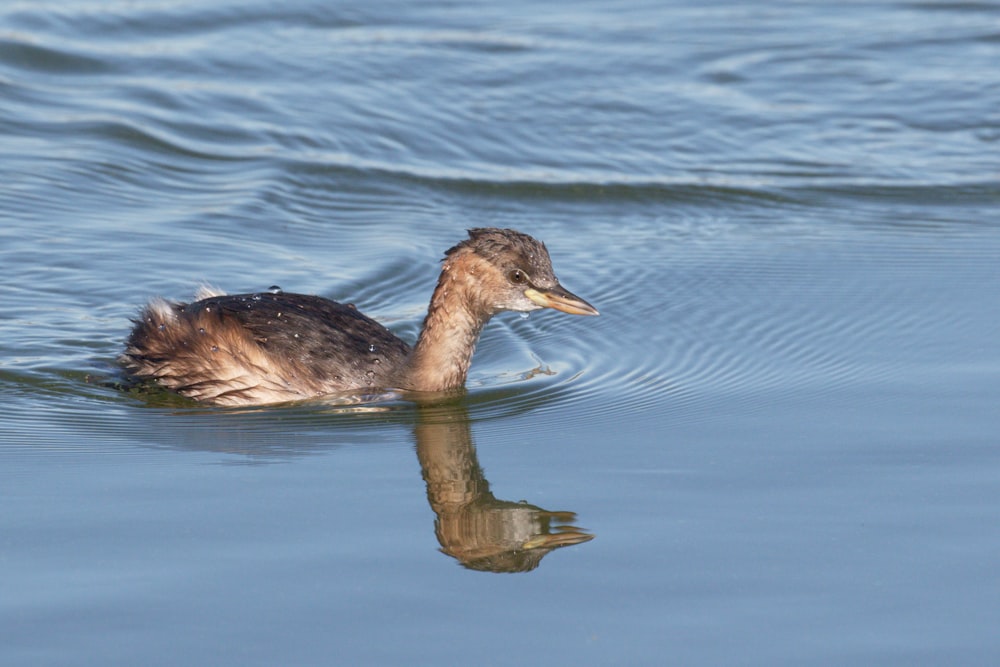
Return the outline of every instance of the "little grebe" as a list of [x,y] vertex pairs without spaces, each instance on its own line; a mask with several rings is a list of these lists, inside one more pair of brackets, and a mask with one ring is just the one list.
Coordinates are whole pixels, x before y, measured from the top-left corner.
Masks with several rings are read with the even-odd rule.
[[546,307],[577,315],[599,315],[591,305],[564,289],[555,277],[545,245],[530,236],[508,229],[469,229],[469,238],[448,250],[417,344],[412,348],[381,325],[350,306],[316,296],[271,291],[229,296],[202,290],[193,303],[175,303],[155,298],[140,312],[120,360],[129,374],[140,380],[149,380],[187,397],[212,404],[235,406],[291,401],[332,393],[389,388],[429,392],[444,391],[463,387],[481,329],[494,314],[503,311],[530,311]]

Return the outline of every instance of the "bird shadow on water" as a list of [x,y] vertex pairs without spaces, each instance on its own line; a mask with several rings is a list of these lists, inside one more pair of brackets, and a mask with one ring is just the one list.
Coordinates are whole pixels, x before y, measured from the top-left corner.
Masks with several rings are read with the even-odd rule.
[[410,430],[430,506],[435,515],[434,530],[441,551],[469,570],[500,573],[529,572],[537,568],[548,552],[592,540],[594,535],[575,525],[576,515],[570,511],[551,511],[528,502],[497,499],[479,462],[472,431],[474,421],[531,411],[542,397],[516,399],[517,389],[508,386],[471,392],[461,391],[446,395],[404,396],[393,393],[361,397],[364,402],[312,401],[278,407],[232,408],[206,408],[169,392],[141,387],[130,387],[129,394],[155,410],[158,419],[174,417],[178,420],[170,447],[235,454],[254,462],[282,460],[336,448],[343,444],[329,440],[339,434],[352,442],[385,442],[387,428],[400,427]]

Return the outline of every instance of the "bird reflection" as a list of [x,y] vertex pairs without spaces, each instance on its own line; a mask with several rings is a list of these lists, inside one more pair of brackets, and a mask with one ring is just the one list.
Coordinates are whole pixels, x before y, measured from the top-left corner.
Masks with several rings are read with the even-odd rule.
[[436,515],[435,530],[442,551],[472,570],[499,572],[526,572],[537,568],[544,556],[555,549],[587,542],[595,537],[572,525],[575,513],[563,511],[548,511],[529,503],[500,500],[494,497],[477,459],[467,413],[463,405],[420,406],[418,423],[415,428],[416,448],[427,490],[428,501]]
[[[416,449],[430,505],[436,515],[435,532],[442,551],[470,570],[498,572],[527,572],[537,568],[543,557],[555,549],[591,541],[594,536],[573,525],[577,515],[567,511],[549,511],[528,503],[495,499],[477,459],[466,408],[461,399],[453,403],[416,403],[413,411],[395,412],[386,406],[330,405],[325,411],[353,422],[368,416],[389,417],[403,414],[406,422],[413,425]],[[206,413],[190,410],[194,402],[160,390],[152,393],[135,394],[149,405],[184,410],[170,415],[172,429],[151,429],[152,437],[171,447],[237,455],[261,462],[325,451],[331,447],[329,431],[304,429],[273,431],[272,409],[267,408],[213,411],[209,420]]]

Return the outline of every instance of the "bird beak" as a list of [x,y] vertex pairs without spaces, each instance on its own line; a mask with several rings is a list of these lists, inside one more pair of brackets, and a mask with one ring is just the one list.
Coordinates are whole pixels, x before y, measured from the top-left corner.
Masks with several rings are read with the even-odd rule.
[[557,284],[552,288],[542,290],[530,287],[525,290],[524,294],[529,300],[542,307],[552,308],[569,314],[595,316],[600,314],[594,307],[579,297],[566,290]]
[[527,550],[544,548],[550,550],[561,547],[567,546],[571,546],[592,540],[595,536],[591,534],[573,530],[566,530],[568,531],[557,533],[537,536],[530,539],[523,543],[521,548]]

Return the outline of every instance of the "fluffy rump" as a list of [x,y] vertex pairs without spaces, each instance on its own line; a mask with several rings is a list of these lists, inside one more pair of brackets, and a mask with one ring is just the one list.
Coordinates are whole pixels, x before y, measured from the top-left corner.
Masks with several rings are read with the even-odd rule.
[[[119,359],[127,372],[138,379],[151,381],[190,398],[220,405],[243,405],[294,400],[321,393],[321,387],[304,380],[307,374],[285,359],[280,365],[247,330],[224,316],[219,308],[171,302],[161,298],[150,300],[134,321],[135,325],[126,343],[126,349]],[[296,381],[294,387],[289,380],[289,376]]]

